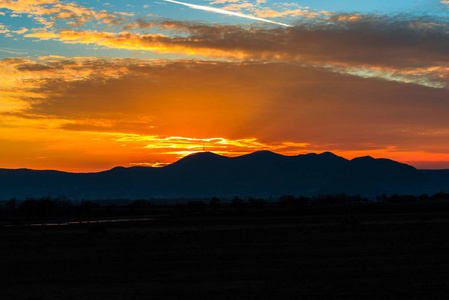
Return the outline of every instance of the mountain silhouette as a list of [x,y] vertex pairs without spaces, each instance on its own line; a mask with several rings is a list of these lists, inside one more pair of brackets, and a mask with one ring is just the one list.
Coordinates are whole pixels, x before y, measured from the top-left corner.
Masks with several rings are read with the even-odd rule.
[[0,169],[0,199],[6,200],[13,197],[24,199],[28,197],[57,196],[65,196],[72,199],[133,199],[195,197],[204,197],[219,196],[223,197],[246,196],[267,197],[288,194],[309,196],[313,195],[342,193],[372,197],[383,194],[429,194],[447,190],[449,174],[449,170],[418,170],[411,166],[387,159],[377,159],[367,156],[348,160],[329,152],[305,154],[294,156],[286,156],[267,151],[260,151],[236,157],[228,157],[208,152],[197,153],[187,156],[172,164],[161,168],[145,167],[119,167],[96,173],[72,173],[56,171],[43,171],[24,169]]

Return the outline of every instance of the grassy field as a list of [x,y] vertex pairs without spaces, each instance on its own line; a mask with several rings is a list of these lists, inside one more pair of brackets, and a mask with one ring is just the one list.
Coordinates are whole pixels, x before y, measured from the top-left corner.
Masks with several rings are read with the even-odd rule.
[[192,216],[142,222],[102,224],[106,232],[89,232],[89,225],[50,227],[0,227],[1,299],[187,299],[317,299],[449,299],[449,220],[445,214],[408,214],[381,214],[360,216],[361,225],[346,225],[347,215],[283,216],[274,217],[238,216],[205,217]]

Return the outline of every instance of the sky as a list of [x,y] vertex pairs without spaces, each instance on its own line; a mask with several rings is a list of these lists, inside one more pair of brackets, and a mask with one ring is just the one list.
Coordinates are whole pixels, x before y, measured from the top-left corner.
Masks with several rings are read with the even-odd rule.
[[301,0],[293,1],[243,0],[128,1],[0,0],[0,168],[53,169],[74,172],[90,172],[106,170],[116,166],[164,166],[189,154],[205,150],[228,156],[237,156],[260,150],[267,150],[286,155],[294,155],[330,151],[348,159],[367,155],[377,158],[387,158],[406,163],[421,169],[449,168],[449,1],[411,0]]

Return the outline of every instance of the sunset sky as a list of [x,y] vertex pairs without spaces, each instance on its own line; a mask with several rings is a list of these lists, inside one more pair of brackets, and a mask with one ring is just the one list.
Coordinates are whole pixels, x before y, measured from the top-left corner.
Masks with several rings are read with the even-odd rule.
[[128,1],[0,0],[0,168],[52,169],[75,172],[101,171],[117,166],[161,166],[203,149],[227,156],[236,156],[259,150],[268,150],[287,155],[329,151],[349,159],[366,155],[393,159],[420,168],[449,168],[449,1],[405,0],[300,0],[294,1],[242,0]]

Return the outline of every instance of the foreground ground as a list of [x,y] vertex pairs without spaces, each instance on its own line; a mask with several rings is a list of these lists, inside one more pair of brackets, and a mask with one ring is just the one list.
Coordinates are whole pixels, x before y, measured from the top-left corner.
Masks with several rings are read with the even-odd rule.
[[449,218],[443,213],[383,214],[357,216],[362,225],[347,224],[348,215],[282,216],[234,216],[208,217],[194,216],[142,222],[103,224],[104,232],[92,229],[92,225],[32,227],[0,227],[1,299],[188,299],[344,299],[449,299],[449,238]]

